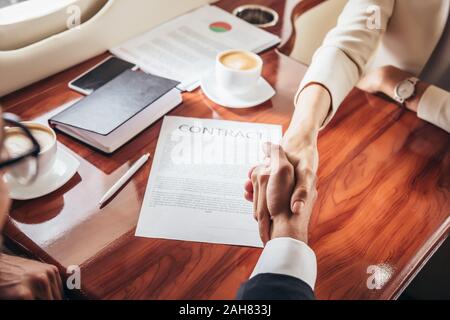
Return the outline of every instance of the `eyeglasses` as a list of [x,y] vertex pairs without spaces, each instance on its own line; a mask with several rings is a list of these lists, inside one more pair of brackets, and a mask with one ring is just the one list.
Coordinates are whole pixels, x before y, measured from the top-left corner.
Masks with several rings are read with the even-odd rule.
[[[40,147],[38,142],[33,136],[28,128],[19,122],[15,116],[10,114],[4,114],[3,116],[4,126],[0,129],[3,130],[2,139],[0,143],[1,150],[0,155],[0,170],[5,170],[5,177],[8,182],[11,178],[21,185],[26,185],[32,183],[38,175],[38,156],[40,152]],[[7,139],[5,130],[13,128],[21,138],[20,140],[20,144]]]

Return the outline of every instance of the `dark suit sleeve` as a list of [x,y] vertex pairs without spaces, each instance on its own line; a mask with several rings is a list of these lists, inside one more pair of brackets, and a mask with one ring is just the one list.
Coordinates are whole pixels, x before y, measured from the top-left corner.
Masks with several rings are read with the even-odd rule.
[[241,286],[237,295],[237,299],[242,300],[313,300],[315,299],[313,291],[310,286],[300,279],[286,275],[267,273],[259,274],[252,278]]

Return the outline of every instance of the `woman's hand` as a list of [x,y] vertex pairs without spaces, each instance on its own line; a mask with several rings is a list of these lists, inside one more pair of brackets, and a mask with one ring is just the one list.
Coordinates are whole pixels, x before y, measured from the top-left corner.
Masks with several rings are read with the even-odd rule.
[[[295,183],[290,203],[292,212],[299,213],[300,207],[306,203],[308,199],[310,191],[314,188],[319,159],[317,147],[317,141],[319,130],[329,112],[331,104],[331,99],[328,91],[320,85],[316,84],[312,84],[303,89],[299,97],[297,103],[290,125],[283,138],[281,145],[289,161],[294,166]],[[253,201],[253,190],[251,181],[247,181],[245,188],[246,191],[245,196],[247,200]]]
[[58,270],[55,266],[46,264],[36,261],[8,255],[0,253],[0,299],[17,300],[31,300],[36,299],[45,300],[62,299],[62,282]]
[[[315,185],[319,159],[317,147],[317,139],[319,130],[330,110],[331,102],[331,98],[329,93],[323,86],[316,84],[312,84],[303,89],[299,96],[295,110],[289,127],[285,134],[281,145],[286,158],[289,162],[293,169],[293,184],[292,191],[288,194],[289,198],[286,202],[290,207],[290,211],[296,215],[301,215],[307,205],[315,195]],[[251,170],[249,174],[249,179],[245,185],[245,198],[249,201],[256,199],[255,194],[261,194],[258,181],[259,178],[263,183],[267,178],[261,173],[266,173],[260,167],[257,171]],[[268,239],[270,221],[269,214],[264,210],[255,211],[255,217],[260,223],[261,232],[263,241]],[[283,189],[286,180],[279,179],[280,182],[271,184],[270,193]],[[254,208],[261,208],[256,203],[254,203]]]
[[307,136],[300,136],[290,137],[285,134],[282,144],[288,158],[294,169],[295,183],[290,202],[290,205],[292,212],[299,214],[302,208],[309,200],[312,191],[315,190],[316,177],[319,161],[319,157],[317,147],[317,132],[308,134]]
[[[383,66],[367,74],[359,81],[358,86],[361,89],[370,93],[382,93],[392,99],[394,98],[395,88],[400,82],[413,76],[412,74],[393,66]],[[405,107],[411,111],[417,112],[419,101],[428,86],[426,82],[419,81],[416,87],[416,91],[413,97],[404,102]]]

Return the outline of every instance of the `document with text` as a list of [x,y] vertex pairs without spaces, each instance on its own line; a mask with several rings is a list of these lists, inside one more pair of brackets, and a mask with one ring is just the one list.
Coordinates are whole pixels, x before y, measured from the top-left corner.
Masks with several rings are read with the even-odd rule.
[[258,53],[275,45],[280,42],[280,38],[275,35],[256,27],[217,7],[207,5],[192,11],[163,24],[110,50],[115,55],[122,59],[129,61],[137,65],[146,72],[179,81],[178,89],[191,91],[198,86],[201,76],[213,68],[216,55],[223,50],[232,49],[244,49]]
[[218,120],[166,116],[163,122],[136,231],[136,236],[245,246],[262,247],[257,224],[253,217],[253,204],[244,199],[244,184],[248,176],[248,171],[255,165],[263,161],[262,143],[266,142],[279,143],[282,135],[281,126],[277,125]]

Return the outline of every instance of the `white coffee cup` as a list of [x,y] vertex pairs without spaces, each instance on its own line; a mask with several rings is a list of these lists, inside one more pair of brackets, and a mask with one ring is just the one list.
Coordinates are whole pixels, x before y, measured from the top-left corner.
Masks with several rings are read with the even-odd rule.
[[263,62],[260,56],[250,51],[235,49],[224,51],[219,53],[216,58],[216,64],[215,68],[216,80],[218,84],[223,90],[232,94],[242,94],[247,92],[254,88],[261,76],[263,64]]
[[[56,134],[53,129],[40,123],[28,121],[29,122],[20,122],[28,128],[40,146],[40,152],[38,156],[38,176],[44,175],[52,169],[55,163],[57,155],[57,141]],[[4,144],[7,149],[12,151],[12,153],[20,154],[27,151],[26,148],[29,147],[29,140],[19,128],[15,127],[9,127],[5,129],[5,139]],[[24,164],[23,168],[20,164],[14,167],[15,172],[20,175],[20,170],[28,170]],[[22,147],[25,150],[21,150]]]

